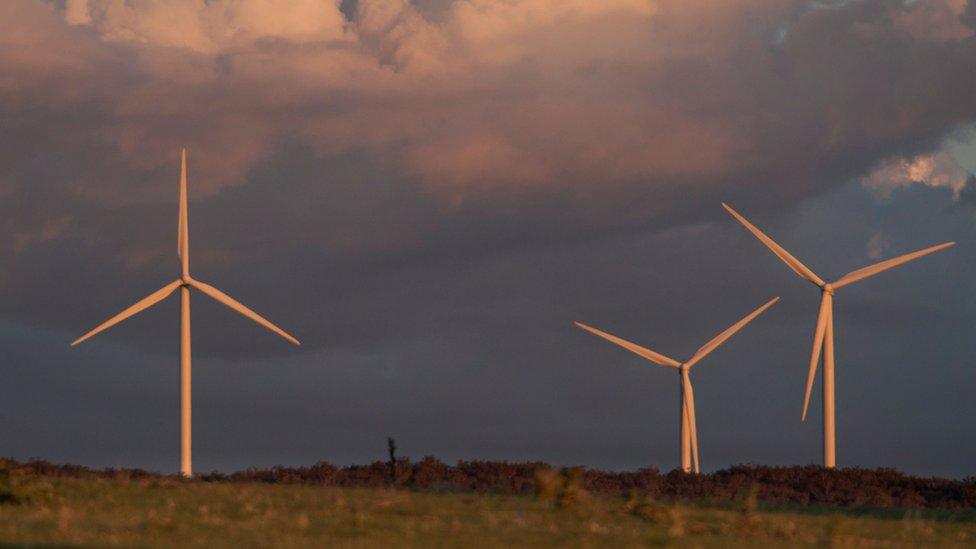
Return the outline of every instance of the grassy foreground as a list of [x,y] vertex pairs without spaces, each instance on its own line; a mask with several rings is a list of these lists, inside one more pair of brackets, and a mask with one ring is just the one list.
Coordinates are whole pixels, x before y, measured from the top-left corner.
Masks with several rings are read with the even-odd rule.
[[593,496],[580,492],[555,492],[548,496],[437,493],[250,483],[215,483],[183,482],[170,478],[137,479],[35,477],[20,479],[0,502],[0,544],[40,544],[152,546],[418,546],[643,546],[647,545],[742,546],[852,545],[857,546],[959,546],[976,544],[976,521],[970,511],[834,511],[766,508],[749,498],[734,504],[677,503],[657,502],[638,497]]

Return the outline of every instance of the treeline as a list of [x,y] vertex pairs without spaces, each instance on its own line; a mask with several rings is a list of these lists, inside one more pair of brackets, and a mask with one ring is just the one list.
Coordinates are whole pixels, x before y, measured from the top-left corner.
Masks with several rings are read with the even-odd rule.
[[[776,467],[753,465],[740,465],[708,474],[692,475],[676,470],[666,473],[650,468],[629,472],[611,472],[573,467],[573,476],[586,492],[608,495],[637,494],[655,499],[728,501],[742,499],[751,493],[762,502],[783,505],[904,508],[976,509],[976,477],[959,480],[913,477],[892,469],[845,468],[830,470],[817,466]],[[455,465],[448,465],[431,456],[418,462],[398,458],[393,471],[389,462],[340,467],[324,462],[306,467],[253,468],[228,474],[215,472],[198,475],[191,482],[212,483],[251,482],[312,485],[331,487],[396,488],[423,491],[529,494],[536,490],[538,479],[557,468],[541,462],[516,463],[491,461],[460,461]],[[0,472],[24,476],[121,478],[131,480],[176,478],[138,469],[112,469],[96,470],[74,465],[59,465],[39,460],[24,462],[0,459]]]

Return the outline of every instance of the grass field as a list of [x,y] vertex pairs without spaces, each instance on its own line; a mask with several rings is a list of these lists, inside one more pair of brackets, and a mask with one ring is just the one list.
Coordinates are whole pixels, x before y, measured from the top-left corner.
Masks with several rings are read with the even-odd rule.
[[251,483],[217,483],[183,482],[172,478],[132,479],[35,477],[9,480],[0,508],[0,544],[164,546],[455,546],[478,547],[511,546],[612,546],[689,545],[706,547],[828,545],[857,546],[959,546],[976,544],[976,518],[969,511],[868,511],[771,508],[756,504],[754,497],[723,504],[655,502],[638,497],[592,496],[579,491],[560,491],[536,496],[438,493]]

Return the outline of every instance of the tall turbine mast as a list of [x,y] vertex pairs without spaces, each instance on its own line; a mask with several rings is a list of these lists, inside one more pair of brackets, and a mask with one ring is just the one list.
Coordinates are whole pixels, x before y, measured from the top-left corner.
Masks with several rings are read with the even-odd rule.
[[801,421],[805,421],[817,368],[822,352],[824,365],[823,376],[823,461],[825,467],[832,468],[836,467],[835,392],[833,297],[836,290],[851,283],[867,278],[894,267],[952,246],[956,242],[947,242],[910,253],[850,272],[832,283],[826,282],[728,205],[722,202],[724,208],[789,267],[801,277],[818,286],[821,291],[821,301],[808,370]]
[[178,234],[178,255],[181,265],[181,285],[180,289],[181,309],[180,336],[180,356],[181,360],[180,377],[180,472],[183,477],[192,477],[192,367],[191,334],[189,254],[187,178],[186,148],[181,150],[181,170],[179,195]]
[[575,322],[575,325],[657,364],[677,369],[680,377],[681,403],[680,418],[680,433],[681,465],[684,472],[700,473],[697,430],[693,389],[689,374],[692,367],[718,347],[738,331],[778,301],[780,297],[775,297],[716,336],[696,351],[692,358],[683,363],[580,322]]
[[300,345],[299,341],[272,323],[216,288],[191,277],[189,270],[189,247],[187,198],[187,176],[186,153],[185,147],[181,154],[181,173],[180,177],[177,251],[181,266],[181,273],[179,278],[141,300],[72,342],[71,346],[77,345],[97,334],[160,302],[179,288],[181,300],[180,335],[180,384],[181,406],[180,474],[185,477],[192,477],[192,395],[190,293],[191,288],[197,290],[275,333],[295,345]]

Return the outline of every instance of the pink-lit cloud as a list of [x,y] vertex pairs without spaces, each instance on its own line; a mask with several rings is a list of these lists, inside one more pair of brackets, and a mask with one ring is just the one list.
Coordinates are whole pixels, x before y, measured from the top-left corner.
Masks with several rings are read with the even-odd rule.
[[[821,39],[825,17],[841,18],[836,9],[824,15],[781,1],[711,3],[632,0],[554,2],[542,0],[456,0],[434,18],[405,0],[360,0],[352,19],[345,18],[337,0],[268,1],[138,0],[71,0],[62,7],[33,0],[14,0],[5,4],[0,51],[5,76],[0,98],[8,110],[45,108],[54,110],[97,109],[97,127],[56,128],[62,139],[99,140],[132,169],[150,171],[172,163],[173,151],[189,143],[197,169],[197,191],[208,193],[237,183],[279,135],[299,135],[322,154],[365,149],[432,187],[463,193],[465,189],[507,185],[528,186],[643,181],[653,184],[696,180],[712,186],[735,174],[784,172],[781,162],[792,162],[797,172],[807,171],[826,154],[847,146],[872,146],[946,124],[946,114],[927,112],[931,104],[906,105],[865,127],[859,94],[871,91],[872,83],[845,80],[863,76],[843,71],[828,77],[834,45],[817,52],[807,40]],[[874,19],[853,15],[842,30],[852,49],[893,40],[937,40],[933,48],[959,48],[972,34],[960,19],[964,5],[955,0],[887,7],[889,18]],[[797,14],[788,41],[775,45],[774,30]],[[803,150],[777,151],[791,140]],[[846,87],[856,95],[836,95]],[[926,70],[910,65],[897,70]],[[808,97],[790,97],[804,89]]]
[[[38,183],[26,176],[36,154],[75,150],[78,157],[59,159],[71,173],[50,184],[63,198],[102,206],[170,201],[178,150],[189,146],[193,197],[213,196],[243,184],[254,168],[271,160],[281,140],[297,141],[324,158],[359,153],[403,185],[418,185],[450,213],[475,200],[481,213],[528,221],[560,213],[566,222],[602,226],[661,224],[688,217],[719,199],[760,194],[767,203],[807,197],[828,186],[865,176],[870,185],[883,189],[902,184],[926,166],[922,160],[881,160],[929,158],[945,134],[976,117],[975,39],[971,36],[971,9],[957,0],[905,5],[885,2],[797,3],[784,0],[729,2],[630,0],[443,0],[436,10],[404,0],[358,0],[355,11],[343,13],[337,0],[306,0],[284,3],[261,0],[72,0],[65,2],[11,0],[0,5],[0,98],[9,160],[0,170],[0,193],[21,198]],[[389,249],[392,243],[427,243],[439,220],[403,219],[345,243],[342,248]],[[25,242],[49,242],[50,221],[27,207],[6,220]],[[78,224],[77,209],[57,213],[66,235],[93,240]],[[957,183],[936,159],[923,181],[956,188]]]
[[967,173],[948,152],[937,152],[939,153],[920,155],[909,158],[898,157],[887,159],[862,179],[864,185],[878,191],[882,196],[889,197],[893,191],[916,183],[934,187],[944,187],[952,190],[956,196],[965,186],[968,177]]

